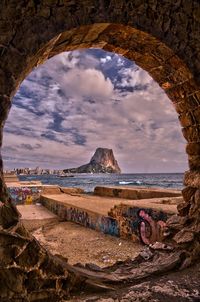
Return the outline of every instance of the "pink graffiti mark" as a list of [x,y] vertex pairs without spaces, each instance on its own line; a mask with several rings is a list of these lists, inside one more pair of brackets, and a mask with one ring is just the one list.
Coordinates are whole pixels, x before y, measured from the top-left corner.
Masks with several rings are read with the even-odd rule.
[[164,221],[156,221],[144,210],[140,210],[138,214],[142,219],[141,223],[140,221],[139,230],[141,239],[144,244],[148,245],[157,241],[161,241],[162,239],[162,232],[166,224]]

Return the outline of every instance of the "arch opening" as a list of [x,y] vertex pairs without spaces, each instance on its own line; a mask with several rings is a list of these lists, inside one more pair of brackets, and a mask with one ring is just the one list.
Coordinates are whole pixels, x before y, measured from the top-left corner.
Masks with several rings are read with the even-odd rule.
[[[133,63],[120,56],[97,49],[89,49],[89,50],[64,53],[52,59],[29,75],[20,88],[20,92],[16,96],[8,121],[4,130],[4,142],[3,154],[9,163],[15,152],[16,155],[12,168],[18,168],[18,173],[26,173],[31,176],[22,178],[22,180],[41,180],[54,185],[65,186],[81,186],[85,190],[93,191],[95,186],[109,184],[110,186],[118,184],[128,183],[133,185],[160,186],[175,188],[180,185],[182,175],[171,176],[174,182],[159,179],[161,175],[145,177],[145,173],[158,172],[180,172],[185,159],[182,155],[184,147],[184,143],[181,139],[179,132],[175,130],[178,122],[173,108],[159,86],[155,83],[149,75]],[[88,158],[98,147],[103,147],[113,149],[123,173],[143,173],[143,175],[114,175],[108,184],[108,175],[95,179],[91,176],[87,178],[78,176],[77,183],[74,178],[60,178],[56,175],[44,175],[54,170],[62,170],[68,167],[77,166],[88,161]],[[31,196],[24,194],[23,201],[20,194],[13,190],[12,194],[13,200],[16,204],[31,203]],[[58,247],[46,241],[46,245],[59,250],[61,238],[57,238]],[[137,241],[138,227],[134,228],[133,240]],[[173,154],[174,142],[174,136],[176,136],[177,144]],[[74,257],[70,250],[69,264]],[[67,213],[66,219],[72,219],[72,215]],[[102,264],[102,259],[94,260]],[[119,235],[129,237],[126,233]],[[105,233],[109,230],[102,227]],[[28,169],[31,163],[32,171]],[[47,228],[47,234],[52,232]],[[95,228],[99,227],[95,221]],[[149,236],[155,240],[156,236]],[[37,237],[41,238],[36,230]],[[114,233],[112,228],[110,234]],[[83,254],[83,259],[87,257]]]

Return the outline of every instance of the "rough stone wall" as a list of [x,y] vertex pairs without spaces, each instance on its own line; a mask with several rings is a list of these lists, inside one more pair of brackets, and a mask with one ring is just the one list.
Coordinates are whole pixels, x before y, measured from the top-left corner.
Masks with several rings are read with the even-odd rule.
[[[200,91],[199,87],[200,79],[200,4],[198,0],[165,0],[161,1],[155,0],[71,0],[1,0],[0,5],[0,127],[0,146],[2,142],[2,135],[4,123],[10,109],[12,98],[21,82],[34,67],[42,63],[47,59],[65,50],[92,47],[98,47],[119,53],[134,61],[151,75],[166,92],[173,103],[179,116],[180,123],[183,128],[183,134],[187,142],[186,152],[188,153],[190,171],[186,173],[185,180],[186,188],[183,192],[185,202],[178,209],[181,216],[171,217],[168,223],[170,228],[166,234],[166,240],[173,238],[173,243],[177,249],[187,250],[187,253],[177,252],[171,257],[164,257],[165,269],[184,262],[183,267],[188,265],[198,257],[200,249],[200,217],[199,213],[200,167]],[[24,287],[28,289],[31,276],[26,273],[26,279],[23,278],[24,271],[32,260],[43,255],[43,249],[36,243],[33,255],[29,252],[28,245],[24,246],[25,252],[16,267],[13,257],[7,258],[7,254],[13,254],[12,243],[15,237],[16,227],[15,227],[20,215],[12,204],[3,179],[3,164],[0,158],[0,223],[6,234],[0,241],[5,243],[1,252],[1,293],[2,297],[19,297],[24,291]],[[51,285],[59,296],[60,289],[59,282],[54,280]],[[38,300],[34,296],[34,288],[29,288],[32,293],[29,297],[32,302]],[[17,289],[9,285],[16,282],[16,273],[18,274],[17,283]],[[20,241],[15,241],[14,247],[19,251]],[[54,267],[46,270],[55,275]],[[37,261],[28,272],[34,272],[34,265],[39,265]],[[73,277],[68,277],[68,283],[73,284]],[[52,256],[45,254],[47,263]],[[2,268],[7,259],[7,269]],[[36,276],[36,281],[40,280],[40,276]],[[156,269],[150,271],[159,272]],[[166,264],[167,260],[171,265]],[[7,291],[2,290],[7,287]]]

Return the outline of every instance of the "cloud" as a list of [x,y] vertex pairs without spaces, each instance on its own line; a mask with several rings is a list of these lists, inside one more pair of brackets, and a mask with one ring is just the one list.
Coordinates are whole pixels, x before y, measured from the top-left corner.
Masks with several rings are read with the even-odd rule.
[[19,167],[19,165],[63,168],[76,166],[87,163],[97,147],[103,147],[112,148],[121,167],[124,172],[138,172],[183,171],[186,167],[186,157],[184,151],[184,142],[174,109],[167,97],[161,89],[146,72],[128,60],[115,54],[93,49],[63,53],[49,60],[44,64],[33,71],[24,81],[14,99],[12,108],[4,130],[4,139],[3,156],[6,167]]
[[77,98],[81,98],[86,96],[90,96],[94,98],[96,97],[107,98],[112,96],[113,92],[113,85],[110,79],[109,78],[105,78],[102,72],[98,70],[89,68],[84,70],[81,70],[77,68],[72,70],[71,70],[66,74],[63,77],[60,83],[60,84],[62,91],[64,91],[66,95],[72,96]]

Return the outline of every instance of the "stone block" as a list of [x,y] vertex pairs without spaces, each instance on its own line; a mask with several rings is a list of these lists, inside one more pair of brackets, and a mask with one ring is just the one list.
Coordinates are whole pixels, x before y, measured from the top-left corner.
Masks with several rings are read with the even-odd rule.
[[190,112],[186,112],[185,114],[185,112],[179,115],[179,120],[182,127],[186,127],[190,126],[194,124],[194,120]]
[[171,228],[169,229],[181,230],[187,219],[184,217],[182,217],[178,215],[172,215],[166,222],[167,227]]
[[186,186],[190,186],[196,188],[200,188],[200,171],[186,171],[184,175],[184,185]]
[[142,199],[158,198],[165,197],[174,197],[179,196],[181,195],[180,191],[163,189],[147,188],[131,187],[133,188],[121,187],[110,187],[97,186],[94,190],[94,194],[100,196],[116,197],[120,198],[131,199],[135,200]]
[[200,107],[197,107],[192,113],[194,117],[195,121],[196,124],[200,124]]
[[196,142],[191,142],[186,145],[186,150],[187,154],[192,155],[200,155],[200,143],[198,142],[194,143]]
[[189,214],[190,206],[191,206],[190,203],[180,203],[177,207],[177,209],[179,213],[180,216],[187,216]]
[[185,139],[189,142],[199,142],[200,132],[200,126],[198,125],[194,125],[196,126],[189,126],[182,129],[182,132]]
[[180,114],[186,111],[187,111],[186,102],[186,100],[183,101],[177,100],[177,102],[173,101],[173,103],[174,107],[178,114]]
[[179,244],[186,243],[193,241],[194,237],[194,236],[193,232],[188,231],[183,229],[184,230],[179,231],[174,237],[173,239]]
[[186,203],[189,203],[190,202],[192,197],[194,197],[195,191],[196,193],[196,188],[190,186],[186,186],[188,187],[185,187],[182,191],[183,198]]
[[189,168],[192,170],[200,170],[200,155],[190,155],[188,156],[188,160]]

